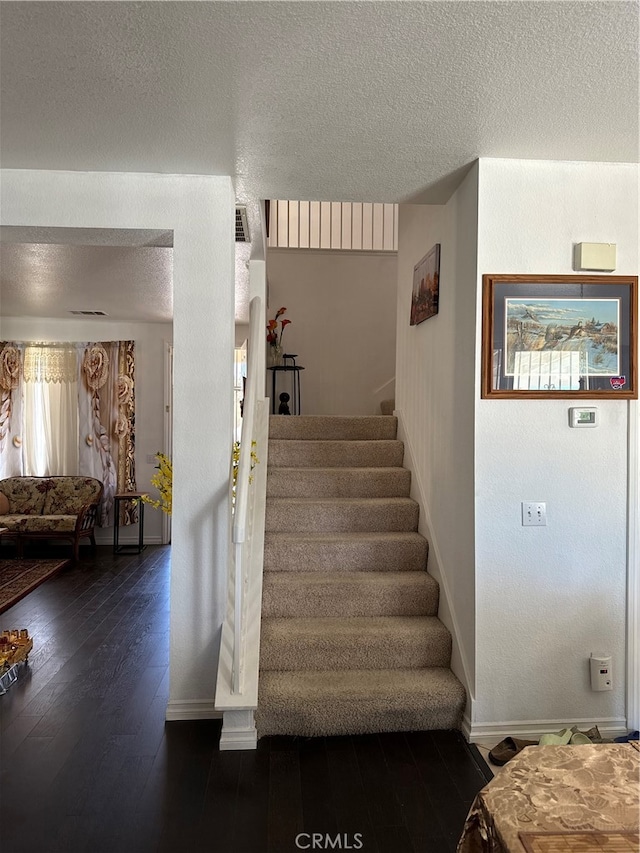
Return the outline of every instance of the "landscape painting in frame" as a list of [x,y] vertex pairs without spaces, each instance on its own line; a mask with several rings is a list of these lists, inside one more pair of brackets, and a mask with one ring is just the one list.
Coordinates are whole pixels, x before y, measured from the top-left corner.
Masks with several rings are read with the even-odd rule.
[[435,244],[431,250],[424,256],[414,268],[413,284],[410,325],[417,325],[438,313],[439,293],[440,249],[440,244]]
[[482,372],[481,391],[483,398],[530,398],[577,397],[637,399],[638,281],[637,276],[614,276],[499,274],[483,274],[482,349]]
[[602,298],[587,299],[537,298],[506,298],[505,303],[505,338],[506,343],[505,376],[518,375],[522,353],[572,353],[579,375],[614,377],[620,376],[620,304],[618,299]]

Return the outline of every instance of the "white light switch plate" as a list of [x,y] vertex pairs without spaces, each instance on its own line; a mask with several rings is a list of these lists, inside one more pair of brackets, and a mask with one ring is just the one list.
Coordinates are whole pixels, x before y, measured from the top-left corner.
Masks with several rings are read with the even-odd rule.
[[546,526],[547,522],[546,515],[546,503],[538,501],[530,501],[526,502],[522,502],[522,526]]

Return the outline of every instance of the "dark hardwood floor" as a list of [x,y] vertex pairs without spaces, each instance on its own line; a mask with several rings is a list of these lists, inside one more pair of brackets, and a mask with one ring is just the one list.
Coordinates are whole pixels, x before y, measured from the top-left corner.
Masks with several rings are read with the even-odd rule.
[[27,628],[34,637],[34,649],[16,684],[0,700],[1,743],[0,848],[4,853],[235,853],[292,853],[298,850],[349,849],[373,853],[453,853],[473,797],[486,781],[481,761],[457,731],[311,739],[274,737],[261,740],[256,751],[219,752],[220,721],[164,723],[168,686],[169,547],[149,547],[141,556],[113,555],[110,548],[100,546],[94,555],[83,548],[81,559],[0,616],[0,629]]

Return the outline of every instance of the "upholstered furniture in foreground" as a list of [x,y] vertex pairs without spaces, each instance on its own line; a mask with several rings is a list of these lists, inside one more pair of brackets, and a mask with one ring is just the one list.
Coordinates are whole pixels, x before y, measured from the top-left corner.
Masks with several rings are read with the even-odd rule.
[[528,851],[608,851],[618,853],[638,850],[640,752],[637,741],[628,743],[528,746],[517,755],[478,793],[469,813],[456,853],[524,853]]
[[17,542],[18,556],[22,556],[22,547],[25,539],[68,539],[73,545],[74,558],[78,560],[80,538],[87,537],[95,546],[94,529],[97,507],[102,495],[103,485],[98,479],[82,476],[63,476],[37,477],[19,476],[0,480],[0,527],[8,529],[2,538],[11,538]]

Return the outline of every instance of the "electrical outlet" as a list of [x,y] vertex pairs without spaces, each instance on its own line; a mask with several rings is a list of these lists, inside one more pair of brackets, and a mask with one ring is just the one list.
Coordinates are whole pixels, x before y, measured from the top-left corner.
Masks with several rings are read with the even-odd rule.
[[522,526],[546,526],[547,522],[546,511],[546,503],[538,501],[531,501],[527,502],[522,502]]

